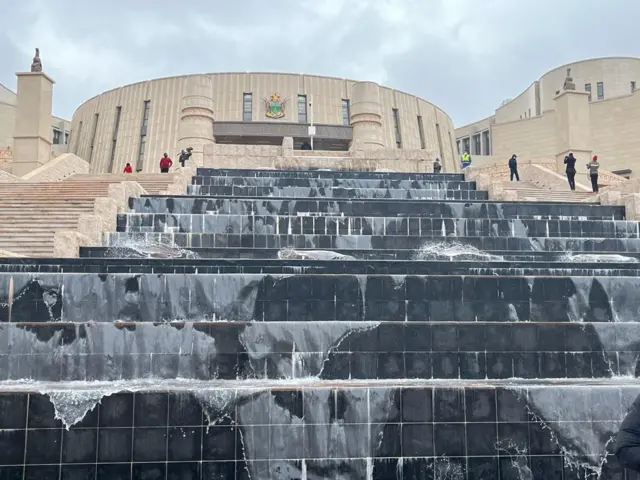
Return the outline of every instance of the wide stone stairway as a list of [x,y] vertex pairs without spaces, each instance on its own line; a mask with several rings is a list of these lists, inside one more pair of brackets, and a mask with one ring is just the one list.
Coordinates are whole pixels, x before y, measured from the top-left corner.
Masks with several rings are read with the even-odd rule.
[[80,259],[1,259],[0,272],[0,478],[76,479],[503,480],[637,479],[622,468],[612,454],[619,424],[638,393],[640,232],[638,222],[625,221],[624,207],[585,203],[495,202],[457,174],[199,169],[185,195],[131,197],[128,212],[117,215],[117,231],[105,235],[103,247],[82,247]]

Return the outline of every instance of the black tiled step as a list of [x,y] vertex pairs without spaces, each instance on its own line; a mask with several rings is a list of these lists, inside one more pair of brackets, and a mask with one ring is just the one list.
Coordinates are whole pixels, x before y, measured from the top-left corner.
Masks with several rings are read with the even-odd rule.
[[0,365],[9,366],[0,370],[0,381],[27,378],[38,381],[85,381],[136,380],[148,378],[207,380],[319,378],[328,380],[367,379],[472,379],[483,380],[555,378],[607,378],[620,375],[640,377],[637,360],[640,356],[640,323],[629,323],[620,328],[616,324],[570,323],[495,323],[463,322],[429,323],[415,322],[330,324],[314,322],[262,323],[205,322],[160,324],[146,323],[97,324],[71,323],[17,323],[0,325],[0,342],[12,344],[12,356],[0,354]]
[[[487,260],[487,256],[499,256],[506,261],[539,262],[576,262],[578,267],[581,263],[596,263],[603,262],[624,263],[640,261],[640,253],[626,252],[622,255],[609,252],[585,252],[575,251],[571,252],[551,251],[495,251],[475,252],[471,250],[466,253],[458,252],[444,252],[443,245],[438,248],[431,249],[430,253],[422,252],[420,257],[417,257],[418,252],[414,250],[355,250],[343,249],[334,251],[339,254],[351,256],[357,259],[386,260],[413,260],[418,258],[435,260],[462,261]],[[239,248],[235,249],[223,248],[194,248],[185,253],[193,254],[193,258],[204,259],[216,259],[220,258],[237,259],[278,259],[281,249]],[[182,254],[177,250],[168,257],[159,251],[150,250],[121,247],[80,247],[80,258],[125,257],[117,260],[124,260],[134,258],[179,258]],[[17,262],[25,261],[31,259],[21,259]],[[299,249],[303,252],[309,249]],[[13,260],[8,257],[7,261]]]
[[100,273],[219,274],[325,274],[329,275],[356,274],[363,275],[382,274],[421,275],[495,275],[510,276],[533,275],[562,276],[566,275],[577,276],[640,276],[640,263],[584,263],[513,261],[498,261],[484,260],[452,262],[448,261],[384,260],[320,260],[302,259],[298,260],[270,259],[211,259],[181,258],[171,259],[149,258],[76,258],[67,259],[45,258],[24,259],[2,258],[0,262],[0,273]]
[[384,199],[432,199],[445,200],[449,199],[456,200],[488,200],[488,193],[484,191],[466,190],[436,190],[414,189],[393,189],[373,188],[363,189],[335,187],[327,188],[285,187],[276,188],[270,187],[224,186],[211,186],[189,185],[187,189],[187,194],[193,196],[221,196],[244,197],[275,197],[357,199],[373,199],[377,198]]
[[636,221],[612,220],[558,220],[453,218],[400,217],[284,216],[225,215],[216,214],[148,214],[132,212],[117,215],[117,232],[171,233],[214,233],[268,235],[288,234],[293,235],[379,235],[437,237],[538,237],[561,238],[565,237],[584,238],[640,238],[640,223]]
[[359,171],[337,170],[276,170],[254,169],[230,169],[198,168],[196,176],[205,176],[262,177],[297,178],[343,178],[366,179],[391,179],[424,180],[446,181],[450,180],[459,181],[464,181],[464,175],[460,174],[443,173],[439,174],[419,172],[379,172]]
[[161,213],[194,214],[211,213],[239,215],[307,215],[322,214],[365,217],[378,216],[414,216],[438,218],[516,218],[521,215],[526,217],[535,215],[565,217],[583,217],[587,219],[624,219],[624,207],[581,203],[549,204],[534,202],[527,203],[523,202],[460,201],[371,199],[344,200],[324,199],[268,198],[269,197],[239,199],[231,197],[197,197],[182,195],[184,196],[145,196],[129,199],[129,206],[133,211],[141,213]]
[[440,179],[429,178],[418,180],[413,180],[386,178],[372,179],[344,178],[313,178],[271,177],[219,176],[215,177],[205,176],[193,176],[192,181],[193,185],[214,186],[225,186],[270,187],[278,188],[287,187],[302,187],[325,188],[339,187],[346,188],[356,188],[360,189],[367,188],[416,189],[441,190],[476,190],[476,182],[472,181],[454,180],[450,178]]
[[640,252],[640,238],[592,238],[504,237],[433,237],[430,241],[426,237],[394,235],[293,235],[241,234],[163,233],[112,232],[105,234],[105,246],[127,247],[133,243],[174,245],[181,248],[224,248],[235,249],[240,248],[271,249],[294,248],[298,249],[345,250],[411,250],[416,251],[427,245],[446,243],[473,247],[483,251],[510,251],[601,252],[613,253]]
[[640,277],[554,277],[532,276],[508,277],[485,276],[339,275],[279,275],[239,274],[202,275],[166,274],[96,274],[0,273],[0,322],[93,322],[135,321],[154,322],[184,320],[199,321],[210,320],[282,322],[430,321],[545,322],[636,322],[640,301],[637,292],[640,287]]
[[[626,475],[615,456],[608,453],[619,426],[640,388],[629,381],[625,384],[576,386],[575,382],[541,386],[536,383],[482,385],[472,382],[402,385],[380,382],[374,384],[308,383],[303,386],[278,385],[276,380],[255,391],[242,390],[228,383],[167,381],[138,386],[142,391],[123,391],[106,396],[99,385],[85,387],[86,397],[95,399],[95,407],[67,432],[48,396],[23,385],[4,395],[2,425],[7,447],[3,451],[3,472],[7,478],[53,478],[105,478],[255,479],[294,478],[332,479],[343,478],[380,480],[485,479],[518,479],[523,469],[532,480],[579,480],[596,476],[601,480],[633,479],[635,474]],[[64,383],[56,393],[74,388],[74,383]],[[275,468],[278,476],[269,474]]]

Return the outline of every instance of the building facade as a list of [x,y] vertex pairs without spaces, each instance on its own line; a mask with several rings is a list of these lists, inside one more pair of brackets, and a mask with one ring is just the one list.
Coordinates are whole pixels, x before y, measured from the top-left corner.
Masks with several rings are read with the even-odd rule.
[[457,162],[454,144],[455,132],[452,120],[443,110],[421,98],[372,83],[311,75],[272,73],[217,73],[156,79],[125,86],[106,92],[84,102],[73,115],[69,151],[88,161],[93,172],[118,172],[128,162],[139,171],[157,171],[160,157],[166,152],[174,158],[182,147],[193,146],[197,155],[208,144],[281,145],[285,137],[293,137],[294,149],[310,148],[320,151],[335,151],[384,149],[423,150],[425,159],[442,158],[446,170],[453,171]]
[[[608,170],[630,177],[634,176],[632,167],[640,147],[640,136],[634,133],[640,129],[640,98],[637,93],[637,86],[640,81],[640,58],[612,57],[585,60],[557,67],[532,83],[524,92],[512,99],[505,100],[492,116],[456,129],[456,148],[459,153],[467,151],[473,156],[475,165],[505,160],[514,153],[526,159],[552,158],[566,150],[574,149],[597,154]],[[558,108],[557,99],[565,92],[564,85],[569,75],[576,92],[584,93],[586,109],[563,115]],[[562,132],[580,125],[588,139],[566,143],[562,138]]]
[[[0,83],[0,152],[5,152],[9,161],[11,158],[10,154],[13,149],[17,107],[17,94]],[[50,142],[51,140],[52,158],[65,152],[66,154],[68,142],[70,138],[71,122],[58,117],[52,116],[51,121]]]

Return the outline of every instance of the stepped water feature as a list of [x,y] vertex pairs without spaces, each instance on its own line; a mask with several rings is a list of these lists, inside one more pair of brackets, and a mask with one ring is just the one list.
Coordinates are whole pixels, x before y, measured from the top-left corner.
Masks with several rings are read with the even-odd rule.
[[615,433],[631,402],[639,393],[640,236],[637,222],[626,221],[624,208],[584,203],[562,204],[492,202],[459,174],[199,169],[185,195],[131,198],[129,211],[118,215],[116,232],[106,233],[103,247],[83,247],[79,259],[2,259],[0,273],[0,478],[54,479],[461,480],[634,479],[612,456]]

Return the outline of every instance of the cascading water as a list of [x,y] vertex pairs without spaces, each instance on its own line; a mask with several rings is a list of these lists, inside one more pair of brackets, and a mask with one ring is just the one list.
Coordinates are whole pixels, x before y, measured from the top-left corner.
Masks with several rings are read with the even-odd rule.
[[503,261],[504,257],[487,253],[480,250],[472,246],[466,245],[456,242],[426,242],[420,249],[416,251],[413,257],[416,260],[436,260],[463,261],[467,260],[472,261],[484,261],[488,262]]

